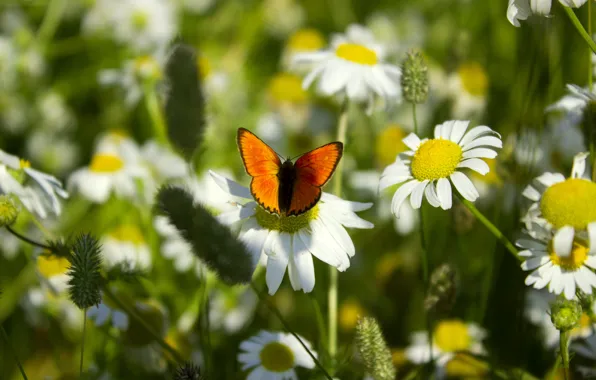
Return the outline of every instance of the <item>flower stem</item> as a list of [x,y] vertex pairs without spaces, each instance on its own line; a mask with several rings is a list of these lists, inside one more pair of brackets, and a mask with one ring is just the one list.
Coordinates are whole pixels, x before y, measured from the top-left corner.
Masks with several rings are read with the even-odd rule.
[[80,378],[84,377],[83,376],[83,363],[84,355],[85,339],[87,320],[87,309],[82,309],[83,315],[83,323],[82,340],[81,344],[80,365]]
[[414,127],[414,132],[417,136],[418,132],[418,126],[416,110],[416,103],[412,103],[412,112]]
[[572,23],[580,35],[585,41],[593,52],[596,53],[596,44],[588,33],[583,26],[575,14],[572,9],[566,6],[563,6],[563,10],[566,12]]
[[39,28],[37,34],[37,41],[42,45],[47,43],[53,36],[55,32],[58,27],[64,11],[66,4],[66,0],[51,0],[46,11],[40,27]]
[[515,258],[519,261],[524,261],[519,255],[517,250],[515,247],[499,229],[492,223],[477,209],[473,203],[465,199],[458,194],[458,196],[462,202],[472,213],[477,219],[481,221],[488,230],[500,241]]
[[9,226],[6,226],[6,229],[12,234],[16,237],[25,242],[31,245],[44,249],[51,250],[51,248],[47,245],[40,243],[22,235],[14,230]]
[[162,144],[167,145],[168,143],[167,130],[164,118],[159,100],[154,86],[146,84],[144,88],[144,94],[145,104],[146,108],[151,120],[156,139]]
[[293,335],[307,352],[308,354],[313,360],[315,364],[323,373],[327,380],[334,380],[331,376],[322,365],[317,358],[303,341],[291,328],[287,322],[279,311],[275,306],[263,292],[259,290],[255,283],[251,280],[250,285],[257,295],[267,306],[276,316],[280,321],[284,327],[286,331]]
[[[337,337],[338,293],[338,273],[337,268],[329,265],[329,276],[328,303],[328,347],[329,355],[333,363],[332,368],[335,368],[335,358],[337,354]],[[348,103],[346,99],[342,106],[338,122],[337,135],[337,141],[345,144],[348,121]],[[338,196],[341,196],[342,188],[342,184],[343,168],[342,161],[340,161],[335,174],[333,193]]]
[[570,331],[560,331],[560,354],[562,362],[562,366],[564,374],[564,379],[569,380],[569,349]]
[[[588,79],[589,91],[592,92],[593,88],[593,78],[592,57],[592,53],[590,50],[588,53]],[[588,34],[591,38],[592,34],[592,1],[590,0],[587,5],[588,13]]]
[[13,357],[15,361],[24,380],[28,380],[28,378],[11,344],[7,334],[3,326],[1,324],[0,326],[0,334],[8,347],[9,351],[13,354]]
[[152,327],[141,317],[137,313],[134,308],[126,304],[116,297],[116,296],[108,287],[106,281],[102,285],[102,289],[107,296],[121,309],[143,326],[147,332],[151,335],[162,348],[170,353],[174,359],[179,363],[183,363],[184,361],[182,355],[175,349],[168,344],[158,333],[154,332]]

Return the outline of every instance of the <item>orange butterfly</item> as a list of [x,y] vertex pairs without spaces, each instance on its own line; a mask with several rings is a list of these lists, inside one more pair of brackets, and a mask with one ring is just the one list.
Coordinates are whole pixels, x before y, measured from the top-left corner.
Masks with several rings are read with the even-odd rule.
[[248,174],[253,177],[251,181],[250,190],[257,203],[270,212],[285,216],[299,215],[313,208],[321,197],[322,192],[321,187],[327,183],[341,159],[344,145],[340,142],[333,142],[315,149],[300,156],[295,163],[289,158],[282,163],[277,153],[270,147],[247,129],[238,128],[237,142],[244,165]]

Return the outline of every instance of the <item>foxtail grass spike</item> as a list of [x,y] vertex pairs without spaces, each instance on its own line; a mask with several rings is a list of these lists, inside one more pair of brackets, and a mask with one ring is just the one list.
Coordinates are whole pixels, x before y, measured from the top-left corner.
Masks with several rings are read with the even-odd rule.
[[402,71],[401,82],[404,99],[413,104],[421,104],[427,101],[429,91],[428,68],[422,54],[418,51],[409,51],[402,64]]
[[176,371],[174,376],[174,380],[205,380],[207,379],[203,376],[201,374],[200,368],[192,363],[188,362],[181,365]]
[[356,328],[356,339],[357,347],[362,357],[367,373],[371,374],[375,380],[391,380],[395,379],[396,373],[392,360],[392,355],[383,337],[380,327],[375,319],[371,317],[364,317],[359,319]]
[[101,296],[100,289],[102,280],[100,271],[101,265],[100,245],[97,239],[90,234],[82,234],[77,238],[72,246],[71,265],[68,272],[69,277],[69,292],[71,300],[81,309],[86,309],[101,302]]

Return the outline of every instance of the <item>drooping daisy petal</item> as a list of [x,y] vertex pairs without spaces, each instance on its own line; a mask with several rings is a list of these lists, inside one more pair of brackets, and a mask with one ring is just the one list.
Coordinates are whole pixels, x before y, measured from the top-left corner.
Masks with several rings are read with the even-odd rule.
[[471,180],[464,174],[460,172],[454,172],[450,177],[451,181],[462,196],[466,199],[473,202],[478,198],[479,194]]
[[567,257],[570,255],[575,232],[574,228],[570,226],[565,226],[557,231],[554,236],[553,241],[554,250],[556,254],[562,257]]

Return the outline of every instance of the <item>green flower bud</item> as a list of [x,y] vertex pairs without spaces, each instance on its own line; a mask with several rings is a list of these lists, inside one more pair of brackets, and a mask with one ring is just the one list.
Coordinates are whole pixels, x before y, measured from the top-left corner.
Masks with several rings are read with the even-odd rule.
[[455,302],[456,294],[456,271],[448,264],[443,264],[434,270],[431,275],[429,289],[424,303],[426,311],[430,313],[445,313],[449,311]]
[[372,375],[375,380],[393,380],[397,374],[393,365],[391,352],[387,346],[377,321],[371,317],[359,318],[356,328],[356,341],[358,349],[362,357],[366,371]]
[[582,313],[582,309],[580,303],[574,300],[559,299],[551,305],[551,320],[553,324],[558,330],[563,332],[568,331],[578,326]]
[[0,227],[9,226],[13,224],[16,220],[19,214],[19,211],[17,207],[16,203],[12,197],[4,195],[0,195]]
[[409,51],[402,64],[402,68],[401,85],[404,98],[409,102],[415,104],[419,104],[423,103],[427,100],[429,91],[428,68],[422,54],[418,51]]

